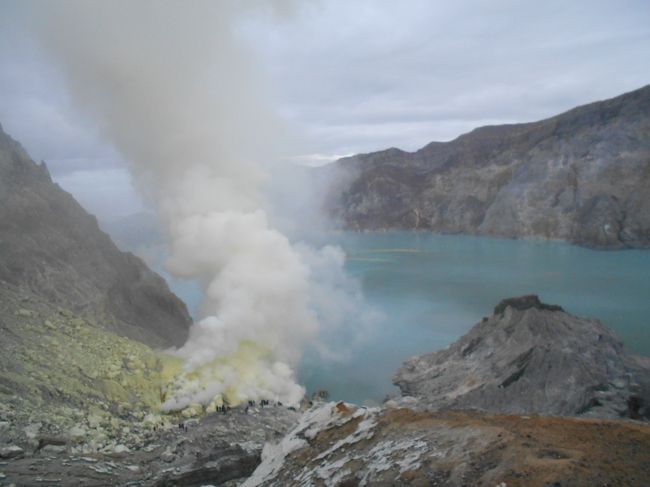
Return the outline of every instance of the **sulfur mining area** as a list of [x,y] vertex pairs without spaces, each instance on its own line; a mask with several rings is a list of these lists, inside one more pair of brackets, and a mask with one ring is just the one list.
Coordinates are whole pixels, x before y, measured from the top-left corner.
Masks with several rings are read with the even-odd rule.
[[[139,424],[137,429],[171,422],[160,414],[160,406],[166,383],[180,365],[177,359],[153,350],[144,344],[112,333],[64,308],[54,307],[35,296],[21,293],[11,289],[5,284],[2,294],[2,313],[3,353],[0,360],[2,366],[0,395],[4,420],[13,426],[9,430],[25,433],[27,439],[34,439],[34,425],[30,423],[36,417],[42,424],[38,427],[54,434],[68,433],[84,442],[86,451],[106,448],[115,432],[129,431],[126,425]],[[124,441],[135,442],[134,431],[124,437]]]
[[[224,414],[213,414],[222,401],[213,401],[207,405],[195,404],[178,411],[160,411],[167,389],[183,365],[179,359],[134,340],[113,333],[65,308],[53,306],[34,295],[13,289],[3,282],[0,304],[2,343],[0,359],[0,470],[3,480],[10,478],[15,485],[36,485],[56,481],[58,485],[108,485],[121,485],[135,479],[154,481],[176,471],[175,465],[190,456],[196,462],[196,452],[224,451],[238,468],[230,474],[244,476],[255,465],[263,444],[274,435],[280,435],[294,420],[298,413],[285,408],[256,408],[247,415],[238,407],[228,412],[227,421]],[[231,444],[245,444],[248,449],[230,447]]]
[[182,387],[198,380],[172,352],[186,341],[191,319],[184,304],[169,289],[165,281],[134,255],[120,251],[76,200],[51,180],[46,164],[36,164],[16,141],[0,130],[0,485],[125,485],[130,482],[145,485],[175,485],[183,477],[182,485],[200,485],[206,475],[225,480],[247,478],[259,462],[263,443],[282,435],[299,415],[295,408],[242,404],[232,393],[228,403],[227,391],[214,394],[201,404],[191,403],[179,409],[161,407]]

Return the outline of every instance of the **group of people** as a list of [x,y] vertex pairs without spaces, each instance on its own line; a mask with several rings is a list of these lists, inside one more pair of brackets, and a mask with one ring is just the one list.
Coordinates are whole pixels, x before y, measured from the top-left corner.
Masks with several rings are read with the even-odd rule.
[[[270,405],[270,401],[263,399],[260,400],[260,405],[261,407],[268,406]],[[248,407],[255,407],[256,405],[256,401],[254,400],[248,400]],[[279,405],[283,405],[282,404],[278,402],[277,404]]]
[[[232,408],[229,405],[225,404],[221,406],[216,406],[216,412],[219,412],[225,415],[226,414],[231,411]],[[250,408],[254,408],[257,404],[255,400],[248,400],[248,402],[244,412],[248,414]],[[178,422],[178,430],[186,432],[188,431],[188,425],[184,422]],[[263,407],[271,405],[270,401],[262,398],[259,402],[259,406],[263,408]],[[154,432],[160,428],[156,425],[153,426]],[[275,405],[280,406],[284,405],[281,402],[277,402]],[[294,411],[297,410],[293,407],[289,407],[289,409]],[[159,427],[162,428],[162,425]]]

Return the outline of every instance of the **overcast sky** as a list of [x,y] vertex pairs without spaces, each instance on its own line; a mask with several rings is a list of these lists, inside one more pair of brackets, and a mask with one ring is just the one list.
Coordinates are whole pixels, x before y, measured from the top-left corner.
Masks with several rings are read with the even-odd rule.
[[[650,83],[650,0],[524,2],[503,0],[440,2],[427,0],[375,1],[322,0],[313,2],[298,2],[278,15],[252,9],[235,28],[254,54],[273,105],[295,135],[294,157],[305,162],[320,162],[343,155],[395,147],[413,151],[433,140],[449,140],[480,125],[532,121],[554,115],[577,105],[612,97]],[[21,13],[20,2],[0,0],[0,122],[7,132],[22,143],[36,160],[45,159],[55,179],[102,219],[112,219],[139,210],[139,200],[132,187],[126,166],[109,142],[99,138],[92,122],[74,111],[56,67],[44,56],[30,33],[29,18]]]

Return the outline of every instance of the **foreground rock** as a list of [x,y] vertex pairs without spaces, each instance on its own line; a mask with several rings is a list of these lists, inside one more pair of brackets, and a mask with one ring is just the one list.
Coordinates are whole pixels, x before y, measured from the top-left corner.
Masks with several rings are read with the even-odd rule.
[[140,259],[129,253],[122,252],[114,245],[109,236],[99,229],[96,219],[85,211],[72,196],[53,183],[44,164],[38,165],[32,161],[22,147],[3,132],[0,126],[0,279],[9,285],[38,296],[53,305],[64,307],[112,332],[143,342],[154,347],[166,347],[183,344],[187,336],[191,319],[184,304],[171,292],[163,279],[149,269]]
[[343,169],[348,178],[337,178],[328,205],[331,212],[346,228],[356,230],[427,230],[436,232],[561,239],[581,245],[600,248],[650,247],[650,85],[612,99],[579,107],[552,118],[532,123],[482,127],[449,142],[433,142],[414,153],[393,149],[341,159],[334,166],[316,170],[319,180]]
[[598,321],[574,316],[563,311],[560,307],[541,303],[536,295],[503,300],[495,309],[495,314],[474,326],[468,333],[446,349],[410,359],[396,372],[393,380],[404,396],[412,396],[418,399],[420,405],[430,409],[475,409],[497,413],[530,414],[619,418],[650,419],[650,358],[625,354],[621,341]]
[[650,448],[650,426],[614,421],[535,417],[499,416],[462,412],[417,412],[407,409],[366,409],[344,404],[330,403],[308,412],[280,444],[264,447],[262,463],[244,486],[308,485],[313,486],[491,486],[545,486],[645,486],[650,478],[650,464],[646,455]]
[[[175,486],[198,487],[204,485],[238,485],[253,472],[259,463],[263,445],[267,442],[277,442],[296,422],[299,414],[282,407],[268,407],[260,409],[235,408],[227,414],[215,414],[185,422],[186,430],[168,422],[155,429],[132,425],[131,429],[137,432],[137,441],[129,434],[129,448],[120,445],[101,451],[89,451],[84,440],[76,441],[70,438],[61,445],[47,445],[39,449],[26,451],[0,463],[0,469],[7,478],[0,479],[0,485],[37,486],[47,485],[78,486],[136,485],[158,487]],[[116,442],[124,440],[118,428],[110,434]]]

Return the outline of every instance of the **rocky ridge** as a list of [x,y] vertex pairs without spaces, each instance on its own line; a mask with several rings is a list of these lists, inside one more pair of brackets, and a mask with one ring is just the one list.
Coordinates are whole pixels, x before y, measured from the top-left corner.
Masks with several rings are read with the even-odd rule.
[[137,257],[130,253],[121,252],[113,243],[108,235],[101,231],[94,216],[89,215],[71,196],[52,181],[45,164],[38,165],[32,161],[21,146],[2,131],[0,126],[0,281],[42,298],[47,302],[66,308],[86,319],[92,320],[105,329],[156,347],[179,346],[186,340],[191,320],[184,304],[171,292],[163,279],[152,271]]
[[288,485],[299,486],[433,486],[547,487],[611,485],[616,486],[645,486],[650,478],[650,465],[646,454],[650,446],[650,429],[647,425],[613,421],[493,415],[453,411],[443,412],[416,411],[404,408],[360,408],[353,405],[328,403],[314,408],[304,415],[297,426],[278,444],[264,446],[261,464],[243,485],[247,487]]
[[333,166],[316,170],[319,179],[325,178],[327,173],[346,172],[347,178],[336,178],[326,202],[327,209],[345,228],[353,230],[416,230],[522,238],[530,237],[565,240],[574,244],[603,249],[650,247],[650,85],[615,98],[582,106],[548,119],[531,123],[481,127],[450,142],[433,142],[413,153],[392,149],[340,159]]
[[418,407],[430,409],[475,409],[494,413],[621,418],[650,419],[650,358],[626,354],[620,341],[613,332],[596,320],[573,316],[558,306],[541,303],[536,295],[505,299],[497,305],[492,316],[485,318],[455,343],[440,351],[411,358],[395,373],[393,381],[400,388],[402,395],[417,398]]

